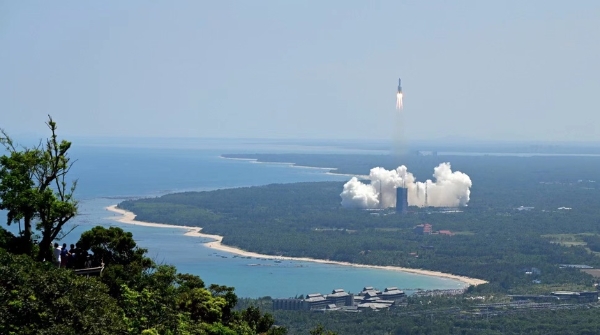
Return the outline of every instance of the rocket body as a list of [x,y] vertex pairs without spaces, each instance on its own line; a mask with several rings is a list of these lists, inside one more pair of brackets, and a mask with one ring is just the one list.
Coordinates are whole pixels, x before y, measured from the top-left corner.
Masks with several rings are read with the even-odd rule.
[[398,93],[402,93],[401,80],[399,77],[398,88]]

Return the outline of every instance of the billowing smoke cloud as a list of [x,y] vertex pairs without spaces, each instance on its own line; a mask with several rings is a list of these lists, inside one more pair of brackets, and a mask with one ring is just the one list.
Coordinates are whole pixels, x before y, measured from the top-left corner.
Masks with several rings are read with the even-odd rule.
[[417,182],[412,174],[408,172],[406,166],[401,166],[394,170],[386,170],[380,167],[372,168],[367,179],[371,180],[368,185],[354,177],[344,185],[343,191],[340,195],[342,199],[342,207],[367,208],[369,209],[395,207],[396,201],[396,187],[404,187],[408,189],[408,202],[410,206],[454,207],[466,206],[469,200],[472,183],[468,175],[457,171],[453,172],[449,163],[442,163],[434,169],[433,177],[436,181],[428,180],[421,182]]

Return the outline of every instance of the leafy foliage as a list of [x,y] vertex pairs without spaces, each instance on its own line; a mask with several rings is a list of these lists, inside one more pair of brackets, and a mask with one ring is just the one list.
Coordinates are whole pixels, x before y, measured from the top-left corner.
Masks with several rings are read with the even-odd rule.
[[109,292],[116,300],[124,314],[124,321],[130,334],[138,334],[144,331],[153,331],[162,334],[172,334],[187,333],[191,334],[218,333],[252,334],[268,332],[275,321],[269,314],[262,315],[259,311],[253,309],[238,311],[233,310],[237,302],[237,297],[234,292],[234,288],[213,284],[207,288],[200,277],[189,274],[179,274],[173,266],[155,264],[145,256],[147,250],[137,247],[132,234],[117,227],[106,228],[98,226],[82,234],[79,245],[93,252],[95,259],[104,259],[106,266],[101,280],[110,288]]
[[77,276],[72,272],[57,268],[47,263],[39,263],[24,255],[14,255],[0,249],[0,334],[114,334],[123,333],[125,329],[122,312],[114,298],[109,295],[106,286],[95,280]]
[[288,327],[290,334],[306,334],[306,328],[313,329],[320,326],[340,334],[348,335],[377,334],[430,334],[434,335],[459,334],[477,335],[482,334],[496,335],[507,334],[561,334],[598,334],[600,330],[600,321],[597,317],[597,308],[584,308],[557,310],[524,310],[516,312],[489,316],[455,315],[451,313],[437,312],[431,310],[420,312],[409,311],[402,308],[383,312],[345,313],[318,313],[303,311],[277,311],[275,315],[279,322]]
[[77,212],[77,202],[73,197],[76,181],[69,187],[65,179],[72,165],[68,153],[72,143],[64,140],[59,142],[56,132],[57,126],[50,116],[47,125],[51,132],[51,136],[44,143],[32,148],[19,149],[8,135],[2,129],[0,141],[10,154],[0,157],[0,209],[8,210],[7,224],[23,221],[22,244],[20,249],[29,254],[32,252],[32,237],[35,229],[41,233],[37,257],[39,261],[52,259],[51,244],[60,234],[65,223],[75,216]]
[[[132,233],[123,231],[121,228],[115,227],[105,228],[101,226],[97,226],[83,233],[79,241],[79,245],[83,248],[92,252],[93,254],[94,263],[100,263],[114,265],[128,265],[132,263],[138,263],[149,262],[143,256],[148,251],[142,248],[138,248],[133,238]],[[147,263],[148,267],[152,263]]]
[[274,318],[254,307],[235,311],[237,298],[232,287],[211,284],[208,288],[198,276],[187,274],[179,274],[173,266],[152,264],[145,256],[145,251],[126,241],[133,236],[129,233],[97,227],[82,234],[83,244],[91,250],[95,250],[114,261],[108,263],[101,278],[76,276],[71,270],[57,268],[49,262],[36,262],[26,255],[14,255],[0,248],[0,334],[190,334],[286,334],[285,328],[273,328]]

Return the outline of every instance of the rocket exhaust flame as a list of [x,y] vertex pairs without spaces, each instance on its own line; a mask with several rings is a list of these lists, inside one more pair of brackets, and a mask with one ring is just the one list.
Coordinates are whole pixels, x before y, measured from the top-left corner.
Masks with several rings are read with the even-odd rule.
[[398,92],[396,97],[397,97],[396,103],[396,107],[398,110],[402,110],[403,108],[403,94],[402,92]]
[[403,108],[403,94],[401,84],[401,79],[399,79],[398,88],[396,97],[397,97],[396,103],[396,107],[398,110],[402,110]]

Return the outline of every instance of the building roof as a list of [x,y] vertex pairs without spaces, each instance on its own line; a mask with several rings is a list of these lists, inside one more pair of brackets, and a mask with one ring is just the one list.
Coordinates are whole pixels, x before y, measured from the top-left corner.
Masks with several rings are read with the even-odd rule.
[[369,294],[374,296],[375,295],[380,294],[381,292],[370,286],[362,288],[364,289],[358,294],[360,295],[365,295]]
[[390,290],[386,289],[382,294],[382,296],[400,295],[404,295],[404,292],[396,288],[392,289],[394,290]]
[[384,304],[391,305],[392,305],[396,302],[393,300],[385,300],[381,299],[375,302],[376,303]]
[[381,298],[377,296],[375,297],[369,297],[365,299],[362,300],[368,302],[373,302],[377,301],[381,299]]
[[303,299],[307,302],[318,302],[325,301],[326,299],[323,295],[319,294],[309,294],[306,299]]
[[586,269],[593,269],[593,267],[588,265],[578,264],[560,264],[560,267],[565,268],[569,268]]
[[333,297],[337,298],[342,297],[346,297],[350,295],[346,292],[345,292],[342,290],[341,292],[337,292],[327,295],[326,297]]
[[372,290],[364,292],[361,293],[361,294],[368,298],[371,297],[377,297],[380,292]]
[[358,305],[358,308],[361,309],[369,308],[374,310],[381,309],[385,309],[390,307],[390,305],[389,304],[377,303],[363,303]]
[[421,231],[424,233],[431,233],[432,231],[432,225],[427,223],[423,223],[425,224],[420,224],[413,227],[414,230]]
[[579,295],[579,292],[567,291],[554,291],[556,292],[551,292],[552,295],[560,295],[565,296],[563,295],[568,295],[572,296]]

